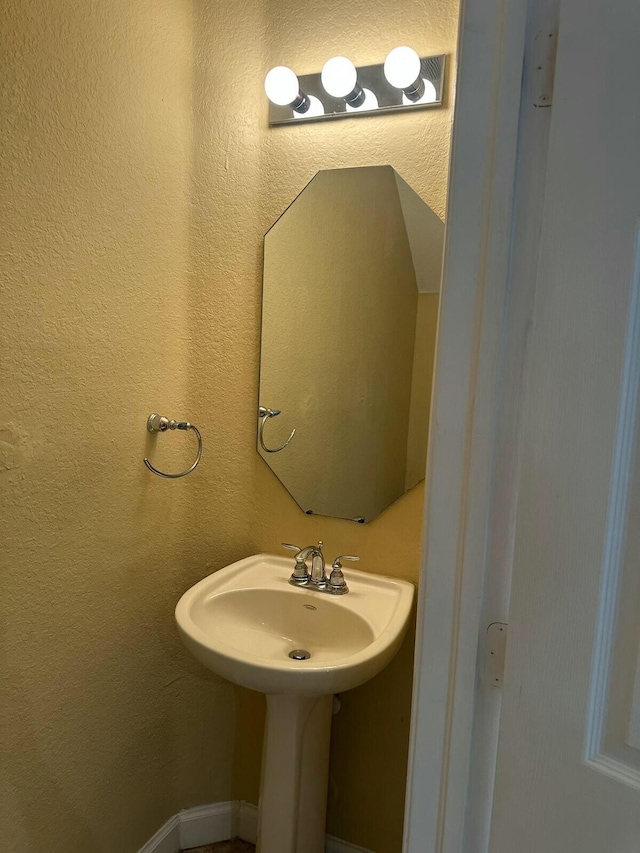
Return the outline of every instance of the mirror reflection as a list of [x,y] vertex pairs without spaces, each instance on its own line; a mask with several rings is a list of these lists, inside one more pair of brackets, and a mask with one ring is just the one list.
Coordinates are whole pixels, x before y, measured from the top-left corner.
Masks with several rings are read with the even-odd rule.
[[304,512],[368,522],[424,478],[444,232],[444,223],[390,165],[320,171],[266,234],[264,242],[263,310],[260,371],[258,451]]

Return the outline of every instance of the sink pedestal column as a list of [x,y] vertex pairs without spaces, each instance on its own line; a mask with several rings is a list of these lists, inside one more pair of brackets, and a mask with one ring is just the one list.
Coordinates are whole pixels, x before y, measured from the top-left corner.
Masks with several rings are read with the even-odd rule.
[[329,761],[330,735],[333,696],[267,695],[267,714],[261,778],[258,825],[257,853],[324,853]]

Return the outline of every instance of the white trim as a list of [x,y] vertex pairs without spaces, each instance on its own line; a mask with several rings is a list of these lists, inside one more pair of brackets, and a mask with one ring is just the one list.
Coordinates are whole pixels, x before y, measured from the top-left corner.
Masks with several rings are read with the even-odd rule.
[[458,55],[459,71],[452,150],[448,221],[429,450],[422,577],[419,600],[411,742],[403,850],[407,853],[459,853],[463,850],[476,680],[476,671],[496,435],[501,349],[507,290],[527,8],[527,0],[467,0],[463,4]]
[[238,803],[230,801],[201,806],[182,811],[178,815],[180,822],[179,835],[180,845],[179,849],[183,850],[229,839],[235,835],[236,816],[238,809]]
[[182,850],[229,839],[234,836],[236,816],[239,806],[237,802],[230,801],[199,806],[181,811],[169,819],[139,851],[139,853],[178,853]]
[[615,636],[617,602],[628,520],[628,508],[637,423],[637,407],[640,384],[640,225],[637,229],[635,259],[631,289],[624,367],[621,386],[616,440],[603,560],[599,613],[593,654],[591,691],[584,757],[585,761],[592,760],[603,750],[609,689],[611,663]]
[[348,842],[342,841],[332,836],[327,835],[326,846],[326,853],[372,853],[372,852],[361,847],[359,847]]
[[640,791],[640,774],[633,766],[606,753],[596,755],[593,759],[586,760],[585,764],[589,767],[613,779],[619,783]]
[[179,815],[174,815],[145,843],[138,853],[179,853],[180,849],[180,839],[179,832],[180,820]]
[[[545,181],[552,110],[536,108],[539,92],[540,39],[548,46],[550,33],[558,33],[559,0],[536,0],[530,4],[525,51],[513,216],[508,298],[502,341],[502,360],[500,376],[500,400],[494,437],[495,457],[492,479],[486,553],[478,643],[478,678],[476,684],[467,805],[465,820],[463,850],[478,853],[488,850],[502,695],[502,691],[494,689],[481,675],[487,648],[487,626],[496,621],[508,622],[520,474],[523,445],[523,405],[528,359],[528,345],[534,312],[540,242],[546,185]],[[473,589],[467,599],[473,609]]]
[[[622,575],[627,528],[629,523],[629,503],[636,438],[638,433],[638,401],[640,389],[640,222],[637,228],[634,265],[631,285],[625,351],[625,360],[621,385],[616,439],[603,559],[598,619],[593,653],[590,698],[583,760],[590,766],[640,790],[640,770],[606,753],[605,742],[607,716],[620,584]],[[640,666],[639,662],[633,703],[640,702]],[[631,705],[631,721],[640,716],[637,706]]]
[[636,671],[630,717],[628,731],[627,743],[630,747],[640,750],[640,646],[637,655]]
[[[256,806],[243,801],[230,801],[200,806],[181,811],[169,819],[139,851],[139,853],[178,853],[182,850],[226,840],[236,836],[247,842],[256,844],[258,811]],[[366,849],[327,835],[326,840],[326,853],[372,853]]]
[[238,808],[235,830],[235,835],[245,841],[255,844],[257,839],[257,828],[258,810],[256,806],[245,801],[240,801]]

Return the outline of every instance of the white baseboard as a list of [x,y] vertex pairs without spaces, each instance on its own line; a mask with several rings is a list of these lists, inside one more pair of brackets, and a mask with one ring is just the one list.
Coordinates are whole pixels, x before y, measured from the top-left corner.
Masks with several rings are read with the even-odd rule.
[[[243,801],[230,801],[191,808],[180,812],[169,819],[139,851],[139,853],[177,853],[190,848],[225,840],[236,836],[250,843],[256,843],[257,829],[257,807]],[[365,849],[327,835],[326,842],[326,853],[372,853]]]
[[180,812],[178,816],[180,820],[180,831],[179,836],[180,844],[179,851],[232,838],[236,835],[235,820],[238,806],[238,802],[224,802],[194,808]]
[[326,853],[371,853],[373,852],[366,849],[341,840],[332,836],[328,835],[326,837]]
[[179,853],[183,850],[232,838],[236,834],[235,819],[239,804],[235,802],[222,802],[183,810],[169,819],[139,851],[139,853]]
[[179,815],[174,815],[145,843],[138,853],[179,853],[180,849],[180,839],[179,832],[180,822]]
[[238,804],[236,816],[235,835],[242,840],[255,844],[257,837],[257,826],[258,810],[256,806],[241,800]]

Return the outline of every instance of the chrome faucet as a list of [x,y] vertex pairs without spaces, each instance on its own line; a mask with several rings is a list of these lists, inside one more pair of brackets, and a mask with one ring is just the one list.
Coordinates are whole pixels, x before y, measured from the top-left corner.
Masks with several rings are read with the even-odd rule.
[[[298,546],[286,543],[282,543],[283,547],[296,551],[295,564],[295,569],[289,581],[294,585],[300,586],[312,584],[318,587],[324,587],[327,581],[325,563],[323,552],[323,542],[320,540],[317,545],[313,545],[307,546],[301,549]],[[307,560],[312,556],[311,572],[308,571]]]
[[[302,549],[295,545],[287,543],[281,543],[284,548],[296,551],[294,570],[288,582],[295,586],[302,586],[319,591],[338,595],[345,594],[349,591],[343,575],[341,560],[358,561],[359,556],[342,555],[336,558],[333,563],[331,574],[327,578],[325,560],[323,553],[323,543],[320,539],[317,545],[306,546]],[[312,557],[311,570],[309,573],[307,560]]]

